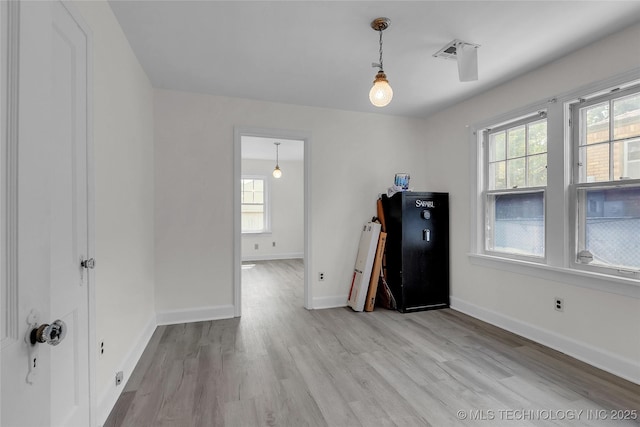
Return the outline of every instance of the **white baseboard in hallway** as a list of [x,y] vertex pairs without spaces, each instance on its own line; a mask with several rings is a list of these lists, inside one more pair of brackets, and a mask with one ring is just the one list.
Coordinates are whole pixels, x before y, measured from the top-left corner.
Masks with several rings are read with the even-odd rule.
[[252,255],[242,258],[242,262],[261,261],[277,260],[294,259],[304,259],[304,253],[281,253],[279,254]]
[[214,320],[226,319],[234,317],[234,305],[222,305],[220,306],[215,306],[203,307],[181,310],[170,310],[159,312],[158,311],[156,317],[157,321],[157,325],[168,325],[172,324],[196,322]]
[[516,334],[566,354],[598,368],[640,385],[640,367],[637,361],[630,360],[571,338],[546,329],[541,328],[511,317],[476,305],[451,296],[451,308]]

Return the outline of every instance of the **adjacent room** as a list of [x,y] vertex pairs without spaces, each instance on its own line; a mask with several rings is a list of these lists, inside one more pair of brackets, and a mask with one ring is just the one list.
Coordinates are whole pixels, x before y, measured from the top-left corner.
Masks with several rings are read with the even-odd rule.
[[246,426],[638,425],[640,421],[640,1],[310,1],[54,0],[43,2],[0,0],[0,308],[0,423],[1,427]]

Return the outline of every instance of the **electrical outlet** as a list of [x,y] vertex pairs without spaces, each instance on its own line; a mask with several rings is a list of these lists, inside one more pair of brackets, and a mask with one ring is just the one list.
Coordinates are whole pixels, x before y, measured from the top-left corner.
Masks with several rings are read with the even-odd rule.
[[116,374],[115,378],[115,382],[116,386],[118,386],[122,383],[123,379],[123,371],[118,371]]
[[556,311],[563,312],[564,308],[564,301],[562,298],[556,297],[555,296],[554,303],[554,307]]
[[320,272],[319,275],[319,281],[324,281],[325,279],[325,274],[324,272]]
[[104,355],[105,349],[104,340],[100,340],[99,345],[99,357],[102,357]]
[[259,249],[259,244],[255,243],[257,244],[254,244],[254,249],[257,250]]

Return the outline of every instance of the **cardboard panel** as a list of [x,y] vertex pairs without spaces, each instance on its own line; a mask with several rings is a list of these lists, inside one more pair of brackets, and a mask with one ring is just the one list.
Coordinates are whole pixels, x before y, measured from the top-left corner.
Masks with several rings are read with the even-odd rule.
[[377,248],[370,281],[364,310],[367,312],[373,311],[375,303],[378,285],[382,267],[382,263],[387,234],[385,232],[381,232],[379,236]]
[[351,307],[354,311],[363,311],[366,299],[378,242],[381,226],[377,223],[368,222],[363,228],[354,270],[354,276],[352,282],[347,305]]

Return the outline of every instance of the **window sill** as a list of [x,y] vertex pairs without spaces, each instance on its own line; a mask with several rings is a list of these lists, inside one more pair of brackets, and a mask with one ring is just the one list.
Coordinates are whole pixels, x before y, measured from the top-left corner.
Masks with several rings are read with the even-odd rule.
[[251,236],[258,235],[270,235],[273,233],[270,231],[245,231],[240,233],[242,234],[240,235],[253,235]]
[[469,261],[474,265],[497,269],[563,283],[565,283],[576,286],[640,299],[640,281],[638,280],[579,270],[550,266],[533,262],[505,258],[482,254],[468,253]]

